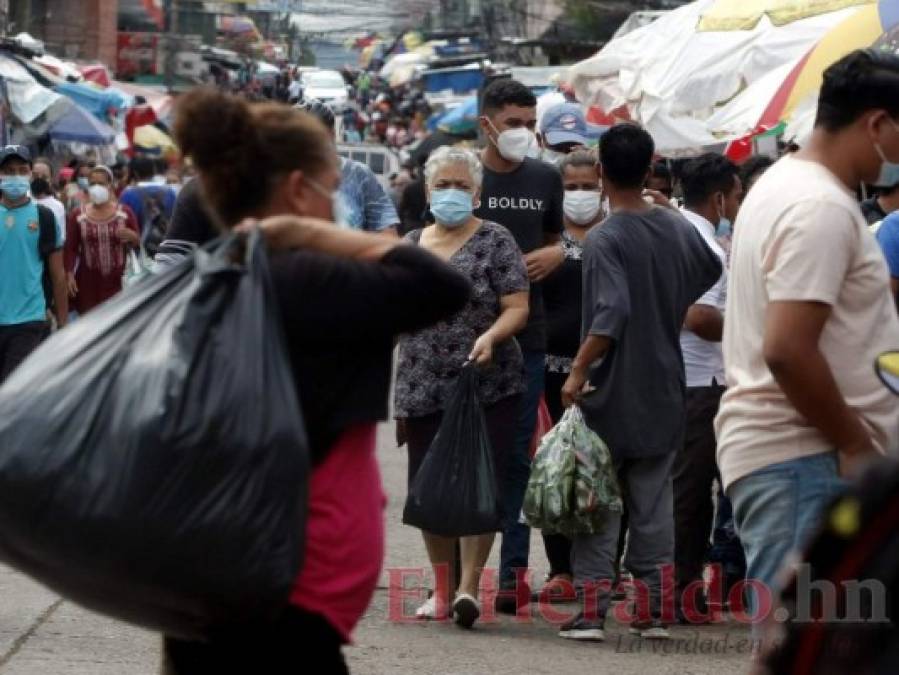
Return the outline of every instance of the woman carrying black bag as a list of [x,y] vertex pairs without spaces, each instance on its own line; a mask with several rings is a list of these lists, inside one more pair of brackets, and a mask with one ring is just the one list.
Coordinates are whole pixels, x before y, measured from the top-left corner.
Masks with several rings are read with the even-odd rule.
[[393,344],[398,333],[418,330],[456,312],[468,300],[469,288],[465,279],[430,254],[396,240],[337,228],[331,221],[340,174],[333,143],[327,130],[312,116],[275,103],[254,104],[211,90],[196,90],[181,97],[174,133],[184,154],[192,158],[206,204],[224,226],[260,227],[275,255],[271,259],[272,275],[313,461],[305,538],[304,562],[287,607],[275,623],[240,627],[203,644],[166,638],[164,673],[347,673],[341,649],[364,612],[375,589],[383,558],[383,495],[375,453],[375,422],[386,418]]
[[[483,171],[477,156],[469,150],[445,147],[433,152],[425,167],[426,186],[435,225],[411,232],[405,237],[444,260],[471,282],[474,294],[463,310],[431,327],[406,335],[401,339],[396,396],[396,417],[404,421],[409,454],[409,487],[428,453],[453,396],[464,365],[472,361],[478,369],[477,398],[482,405],[493,456],[496,485],[502,485],[503,465],[513,439],[520,395],[524,390],[522,353],[513,336],[526,324],[528,313],[528,279],[523,257],[510,232],[498,224],[480,220],[471,213],[478,204]],[[470,532],[422,532],[435,575],[435,593],[415,614],[422,619],[444,619],[452,613],[460,626],[471,627],[481,613],[477,597],[481,570],[488,558],[496,533],[462,536]],[[450,605],[450,591],[457,587],[453,575],[456,540],[461,540],[461,576],[455,598]]]

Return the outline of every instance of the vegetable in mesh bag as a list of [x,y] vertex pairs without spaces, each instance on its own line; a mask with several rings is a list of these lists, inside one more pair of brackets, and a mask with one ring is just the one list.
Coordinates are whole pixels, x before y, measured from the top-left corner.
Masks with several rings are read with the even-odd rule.
[[545,436],[533,464],[523,508],[524,517],[528,524],[550,533],[560,533],[568,535],[593,534],[602,530],[608,513],[622,511],[621,495],[614,466],[607,445],[587,426],[580,408],[572,406],[565,413],[557,426]]
[[476,366],[468,365],[462,369],[456,389],[445,412],[437,433],[411,485],[404,510],[403,522],[434,534],[451,537],[469,536],[499,531],[502,525],[492,450],[483,410],[478,396],[478,377]]
[[571,422],[566,414],[559,423],[544,436],[532,464],[530,476],[523,503],[523,514],[526,521],[531,527],[542,529],[547,532],[559,532],[570,519],[575,506],[574,491],[576,476],[576,467],[575,454],[572,444]]
[[45,341],[0,389],[0,558],[70,599],[96,611],[178,637],[202,640],[231,625],[273,617],[284,608],[300,567],[307,494],[308,447],[261,234],[255,232],[245,244],[237,236],[211,243],[163,274],[148,277]]

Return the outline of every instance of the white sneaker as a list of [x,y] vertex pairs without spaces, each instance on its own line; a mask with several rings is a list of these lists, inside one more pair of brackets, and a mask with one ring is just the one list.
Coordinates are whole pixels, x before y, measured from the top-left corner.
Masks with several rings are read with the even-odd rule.
[[479,617],[481,612],[480,605],[476,599],[470,595],[465,593],[459,593],[454,601],[452,609],[455,621],[458,625],[464,628],[471,628]]
[[415,611],[415,615],[417,619],[426,620],[442,620],[447,618],[448,615],[438,616],[437,611],[437,603],[436,596],[433,595]]

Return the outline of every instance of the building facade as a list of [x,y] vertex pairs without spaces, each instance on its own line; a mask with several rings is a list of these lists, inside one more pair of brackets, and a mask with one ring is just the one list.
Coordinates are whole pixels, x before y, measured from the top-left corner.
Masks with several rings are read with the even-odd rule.
[[120,0],[8,0],[7,33],[12,35],[25,32],[44,42],[48,51],[64,58],[83,61],[98,61],[110,67],[116,64],[118,9]]

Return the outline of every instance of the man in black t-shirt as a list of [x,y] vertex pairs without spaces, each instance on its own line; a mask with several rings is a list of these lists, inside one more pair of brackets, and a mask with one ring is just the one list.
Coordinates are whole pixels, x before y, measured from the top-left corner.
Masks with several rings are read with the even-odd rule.
[[480,206],[476,212],[478,217],[499,223],[510,230],[525,258],[531,283],[529,322],[517,337],[524,355],[527,389],[523,397],[517,425],[513,456],[507,460],[506,483],[502,486],[503,504],[506,521],[502,539],[500,576],[501,592],[497,595],[496,610],[514,615],[518,607],[530,602],[530,590],[525,583],[516,584],[516,570],[525,571],[528,566],[530,531],[518,521],[530,472],[529,445],[535,430],[537,409],[544,387],[544,367],[546,343],[545,316],[540,282],[563,262],[564,256],[560,243],[560,236],[563,226],[563,188],[559,172],[549,164],[533,158],[539,150],[534,131],[536,124],[536,98],[529,89],[517,81],[504,79],[493,82],[483,93],[480,124],[488,143],[480,156],[485,167]]

